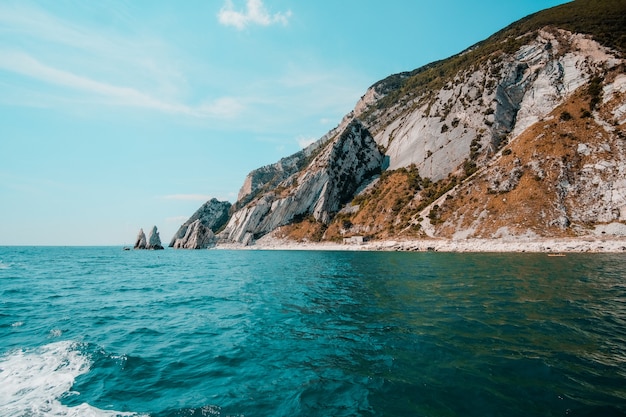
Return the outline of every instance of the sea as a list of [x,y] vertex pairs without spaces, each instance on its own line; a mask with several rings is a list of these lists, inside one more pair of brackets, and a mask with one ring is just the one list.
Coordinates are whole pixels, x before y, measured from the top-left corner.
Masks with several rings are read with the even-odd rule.
[[0,247],[0,416],[152,416],[156,417],[241,416],[626,416],[626,254],[569,254],[563,257],[549,257],[544,254],[484,254],[421,252],[202,250],[125,251],[120,247]]

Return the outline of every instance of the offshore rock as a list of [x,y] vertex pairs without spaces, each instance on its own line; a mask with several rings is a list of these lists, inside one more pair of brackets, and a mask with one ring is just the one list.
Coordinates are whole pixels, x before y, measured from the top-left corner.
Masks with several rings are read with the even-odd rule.
[[201,206],[178,230],[171,240],[169,246],[174,248],[197,249],[206,249],[214,244],[214,234],[222,228],[227,222],[229,218],[229,212],[232,205],[228,202],[211,199]]
[[357,120],[353,120],[340,135],[336,134],[318,148],[318,152],[310,156],[310,162],[301,170],[282,181],[275,187],[262,194],[235,212],[220,236],[222,240],[247,244],[279,227],[309,216],[322,223],[327,224],[343,205],[352,199],[358,188],[373,176],[380,173],[384,158],[368,130]]
[[153,227],[148,237],[148,241],[147,244],[146,249],[155,250],[160,250],[164,249],[164,248],[161,243],[160,237],[156,226],[153,226]]
[[146,238],[145,234],[142,228],[141,228],[139,232],[135,241],[134,248],[135,249],[146,249],[147,245]]

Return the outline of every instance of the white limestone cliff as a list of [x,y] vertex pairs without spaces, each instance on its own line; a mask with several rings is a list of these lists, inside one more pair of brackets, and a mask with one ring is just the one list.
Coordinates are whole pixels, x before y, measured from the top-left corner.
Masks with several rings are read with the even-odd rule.
[[225,225],[229,218],[229,213],[231,206],[230,202],[219,201],[215,197],[204,204],[180,227],[171,240],[169,245],[170,247],[186,249],[206,249],[214,244],[214,233],[221,229]]
[[[450,181],[467,196],[467,212],[457,206],[458,214],[435,225],[429,211],[445,206],[454,193],[438,194],[423,210],[420,186],[402,198],[403,204],[418,206],[420,214],[391,220],[394,231],[421,226],[421,233],[434,237],[472,237],[477,230],[483,230],[483,237],[496,238],[513,233],[541,234],[552,227],[573,232],[589,230],[595,225],[626,222],[626,161],[623,125],[626,121],[626,76],[622,75],[625,64],[618,52],[605,48],[589,36],[547,26],[540,29],[492,41],[484,54],[478,53],[463,61],[463,56],[480,50],[486,44],[480,44],[448,60],[431,64],[410,72],[393,75],[373,85],[338,126],[311,146],[276,163],[252,171],[245,180],[224,229],[214,239],[192,217],[170,243],[186,248],[186,242],[215,241],[248,244],[282,226],[308,219],[327,228],[339,212],[347,224],[359,214],[360,207],[346,205],[365,188],[372,198],[382,198],[374,192],[378,183],[372,181],[380,171],[409,169],[430,183]],[[531,175],[538,183],[548,178],[555,183],[544,184],[546,202],[527,216],[542,218],[544,229],[532,230],[522,221],[492,230],[483,226],[488,222],[498,223],[489,212],[495,208],[483,202],[505,194],[512,196],[524,186]],[[581,107],[588,106],[585,89],[600,78],[602,107],[583,116]],[[557,120],[568,105],[577,112],[576,135]],[[521,156],[503,160],[504,148]],[[544,139],[552,145],[568,139],[568,146],[544,146]],[[368,234],[369,225],[364,225],[361,231]],[[388,208],[387,217],[396,215]]]
[[[468,158],[472,141],[477,140],[483,150],[493,152],[518,136],[528,127],[548,114],[589,79],[598,69],[617,65],[620,61],[606,48],[584,35],[571,33],[563,30],[547,28],[538,32],[537,36],[512,55],[494,57],[471,69],[457,74],[454,80],[435,92],[434,99],[422,97],[406,102],[400,101],[394,106],[376,114],[376,119],[370,128],[377,143],[387,148],[386,153],[390,160],[389,169],[393,170],[415,164],[423,177],[428,177],[435,181],[446,177]],[[364,110],[366,106],[359,104],[357,108]]]
[[176,249],[206,249],[215,245],[216,241],[215,235],[211,229],[203,224],[200,219],[196,219],[185,228],[186,231],[184,236],[175,240],[171,246]]
[[223,240],[247,244],[280,226],[309,215],[323,223],[328,223],[341,206],[351,199],[359,186],[373,175],[380,172],[383,158],[375,142],[367,130],[357,121],[353,121],[340,135],[336,135],[324,145],[320,146],[318,154],[300,171],[293,174],[268,191],[235,212],[219,237]]

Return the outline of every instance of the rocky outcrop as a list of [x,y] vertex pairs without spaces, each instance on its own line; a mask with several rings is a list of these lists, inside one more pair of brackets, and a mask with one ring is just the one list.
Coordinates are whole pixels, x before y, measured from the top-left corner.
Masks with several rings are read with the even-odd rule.
[[[613,66],[619,61],[606,49],[586,36],[546,27],[512,53],[495,53],[470,68],[460,70],[445,84],[414,99],[398,99],[392,106],[374,111],[370,117],[372,131],[377,142],[386,148],[392,170],[415,164],[421,175],[436,181],[444,178],[467,159],[477,159],[480,155],[470,152],[472,144],[480,146],[482,156],[494,153],[550,112],[606,65]],[[364,108],[376,108],[376,104],[371,104]]]
[[272,189],[235,212],[224,230],[220,235],[220,239],[247,244],[282,225],[310,216],[318,222],[328,223],[341,206],[352,199],[358,188],[375,174],[380,173],[383,157],[370,133],[359,121],[355,120],[349,124],[343,132],[329,140],[303,169],[285,179]]
[[227,222],[229,218],[229,212],[232,205],[228,202],[211,199],[201,206],[178,230],[171,240],[169,246],[174,248],[195,249],[205,249],[215,244],[215,233],[221,229]]
[[165,248],[162,246],[160,238],[159,233],[156,226],[153,226],[153,227],[148,236],[146,249],[155,250],[161,250]]
[[190,224],[185,229],[186,231],[184,236],[174,241],[170,246],[176,249],[206,249],[215,245],[216,241],[215,235],[211,229],[203,224],[199,218]]
[[144,232],[142,228],[141,228],[139,232],[135,241],[134,248],[135,249],[146,249],[147,245],[146,237]]
[[147,240],[143,229],[140,230],[135,241],[134,249],[146,250],[144,249],[155,250],[160,250],[164,249],[161,243],[158,231],[156,226],[153,226],[149,234]]
[[239,192],[237,201],[235,205],[235,209],[239,209],[264,192],[270,191],[288,178],[306,168],[310,162],[330,140],[334,139],[339,133],[343,132],[346,128],[354,119],[354,112],[351,112],[345,116],[336,128],[332,129],[321,138],[302,150],[282,159],[276,163],[264,166],[252,171],[247,175]]

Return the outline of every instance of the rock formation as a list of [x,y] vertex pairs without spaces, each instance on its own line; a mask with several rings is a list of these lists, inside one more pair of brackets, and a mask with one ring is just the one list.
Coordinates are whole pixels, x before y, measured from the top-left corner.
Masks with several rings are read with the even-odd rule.
[[200,219],[197,219],[185,228],[185,234],[183,237],[175,239],[171,247],[178,249],[206,249],[215,245],[216,241],[215,235],[211,229],[203,224]]
[[155,250],[160,250],[164,249],[164,248],[161,243],[160,237],[156,226],[153,226],[153,227],[148,236],[146,249]]
[[228,202],[221,202],[216,199],[212,199],[201,206],[178,230],[171,240],[169,246],[174,248],[197,249],[205,249],[215,244],[215,233],[225,225],[229,218],[229,211],[232,205]]
[[141,228],[139,232],[135,241],[134,248],[135,249],[146,249],[147,245],[146,238],[145,234],[142,228]]
[[359,121],[353,120],[344,131],[317,148],[318,152],[310,156],[311,160],[302,170],[293,174],[234,213],[220,237],[224,240],[248,244],[259,237],[279,227],[308,216],[324,224],[328,223],[341,206],[351,200],[359,187],[373,176],[380,173],[383,161],[383,157],[368,130]]
[[[341,124],[307,149],[249,174],[230,213],[230,218],[217,240],[247,244],[271,232],[292,239],[336,239],[357,235],[380,239],[427,236],[460,239],[470,237],[499,238],[515,235],[562,236],[616,230],[626,222],[626,60],[626,28],[621,17],[626,16],[626,1],[604,2],[577,0],[524,18],[456,56],[411,71],[393,75],[371,86]],[[204,234],[197,224],[188,239],[205,241]],[[181,228],[176,239],[184,238],[189,230]],[[197,218],[186,222],[188,229]]]

